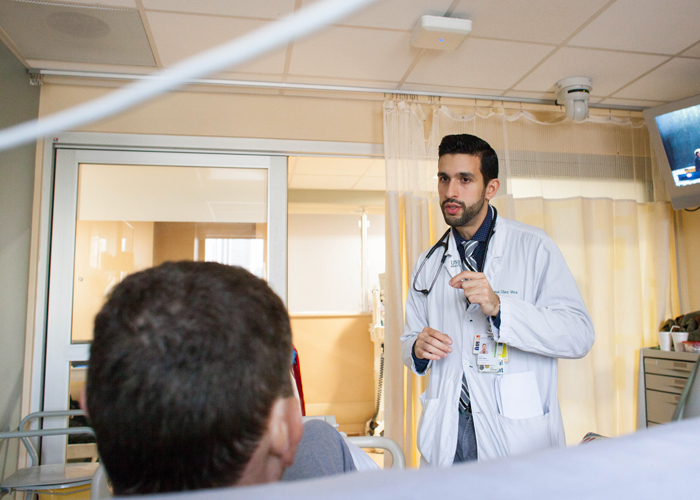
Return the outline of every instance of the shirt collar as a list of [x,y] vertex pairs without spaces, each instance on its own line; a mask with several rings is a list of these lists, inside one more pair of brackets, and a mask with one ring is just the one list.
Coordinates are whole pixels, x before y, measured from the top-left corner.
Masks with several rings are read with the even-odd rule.
[[[489,206],[486,216],[479,228],[475,233],[470,241],[475,240],[481,242],[486,242],[493,217],[492,208]],[[459,247],[465,240],[455,227],[452,231],[456,242]]]

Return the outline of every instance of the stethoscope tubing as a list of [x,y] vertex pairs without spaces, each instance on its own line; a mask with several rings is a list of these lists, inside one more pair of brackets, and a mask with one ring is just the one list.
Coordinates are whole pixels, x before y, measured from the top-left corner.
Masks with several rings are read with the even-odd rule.
[[[443,235],[431,248],[416,272],[412,284],[414,291],[421,293],[426,296],[430,293],[439,276],[440,272],[444,266],[444,263],[448,255],[449,243],[449,235],[453,228],[449,228]],[[416,281],[424,266],[438,248],[445,248],[437,271],[428,289],[418,289],[416,286]],[[493,210],[493,217],[489,229],[486,241],[486,246],[483,260],[481,264],[481,269],[477,272],[483,272],[491,239],[494,233],[495,226],[498,215],[496,207],[490,206]]]

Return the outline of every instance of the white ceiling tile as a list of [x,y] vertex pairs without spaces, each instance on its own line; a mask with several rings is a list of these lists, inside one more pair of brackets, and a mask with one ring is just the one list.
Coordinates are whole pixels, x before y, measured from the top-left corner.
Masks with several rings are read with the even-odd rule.
[[334,176],[312,175],[303,175],[295,174],[288,189],[331,189],[350,190],[357,182],[359,178],[356,176]]
[[568,43],[572,45],[666,54],[676,54],[698,40],[700,33],[698,18],[700,14],[700,5],[697,0],[618,0]]
[[609,0],[568,1],[554,0],[470,0],[461,2],[452,16],[471,19],[473,23],[472,35],[476,36],[558,44],[562,42],[569,36],[584,22],[603,6]]
[[382,0],[375,3],[346,19],[339,21],[338,24],[347,25],[397,29],[412,31],[422,15],[429,15],[444,16],[453,0]]
[[362,177],[355,185],[353,189],[356,190],[363,190],[382,191],[386,191],[386,181],[385,177]]
[[266,0],[244,1],[218,0],[142,0],[145,8],[149,9],[193,13],[263,18],[268,19],[274,19],[292,12],[295,4],[295,0]]
[[137,10],[131,9],[94,7],[86,5],[72,5],[55,3],[3,1],[0,4],[0,27],[12,41],[23,58],[84,63],[138,66],[155,66],[155,62],[143,23]]
[[563,47],[547,60],[523,81],[515,87],[515,90],[545,91],[553,89],[555,83],[562,78],[574,76],[585,76],[591,78],[593,82],[592,94],[602,96],[610,94],[665,60],[666,56],[635,54],[598,50]]
[[682,54],[683,56],[694,57],[700,58],[700,43],[697,44],[690,48]]
[[636,99],[624,99],[610,98],[606,98],[602,100],[602,104],[605,105],[637,106],[646,108],[658,106],[663,104],[667,101],[640,100]]
[[700,60],[695,59],[675,58],[614,95],[613,97],[666,101],[672,101],[700,94]]
[[[148,12],[147,15],[158,52],[164,65],[170,65],[183,59],[236,38],[263,25],[264,21],[230,18],[222,18],[209,16],[177,14],[158,12]],[[287,49],[282,48],[236,67],[235,71],[258,73],[283,73]]]
[[289,73],[299,75],[346,77],[361,79],[399,80],[411,64],[418,51],[410,47],[410,33],[391,32],[369,29],[336,27],[332,27],[304,41],[295,43]]
[[552,46],[536,44],[468,38],[460,48],[453,52],[445,52],[429,51],[423,56],[407,79],[408,82],[481,88],[486,89],[507,89],[539,61],[553,50]]

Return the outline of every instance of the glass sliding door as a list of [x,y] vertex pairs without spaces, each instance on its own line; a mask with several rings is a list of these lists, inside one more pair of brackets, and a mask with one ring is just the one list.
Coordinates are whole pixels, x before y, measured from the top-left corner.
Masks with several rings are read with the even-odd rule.
[[[84,368],[88,359],[94,318],[111,290],[128,275],[164,262],[181,260],[212,261],[241,266],[269,282],[278,294],[286,298],[286,157],[174,153],[132,152],[58,149],[56,160],[44,389],[44,410],[59,410],[74,406],[84,380]],[[44,438],[42,453],[44,463],[63,462],[66,457],[66,437]],[[68,442],[68,456],[81,459],[76,453],[83,449]],[[64,426],[66,421],[47,422],[43,427]]]

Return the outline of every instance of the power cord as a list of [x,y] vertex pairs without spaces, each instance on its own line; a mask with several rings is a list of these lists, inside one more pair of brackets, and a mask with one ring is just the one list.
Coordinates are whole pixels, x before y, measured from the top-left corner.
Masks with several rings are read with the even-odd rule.
[[380,410],[383,393],[384,364],[384,345],[382,342],[381,346],[380,359],[380,368],[378,380],[377,395],[375,410],[374,414],[371,420],[369,425],[370,429],[369,434],[373,436],[375,430],[379,424],[377,420]]

